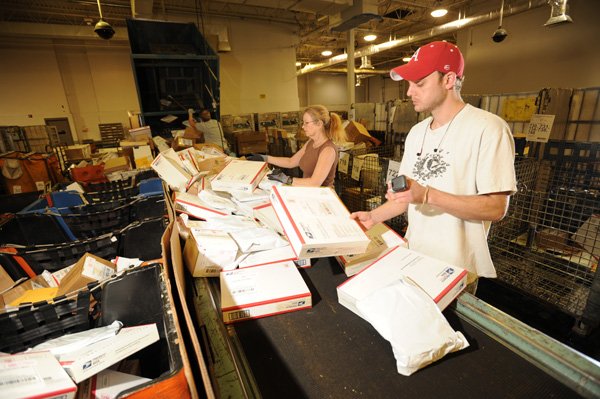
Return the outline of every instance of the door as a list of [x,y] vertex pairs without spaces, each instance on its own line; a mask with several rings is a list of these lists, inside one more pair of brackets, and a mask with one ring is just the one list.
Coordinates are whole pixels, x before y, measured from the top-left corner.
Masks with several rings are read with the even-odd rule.
[[45,118],[45,122],[47,126],[55,126],[57,130],[59,139],[59,145],[73,145],[74,143],[70,129],[68,118]]

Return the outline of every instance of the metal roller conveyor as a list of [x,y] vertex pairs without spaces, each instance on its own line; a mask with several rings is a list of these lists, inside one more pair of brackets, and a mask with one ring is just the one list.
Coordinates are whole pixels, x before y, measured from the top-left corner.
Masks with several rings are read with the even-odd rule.
[[469,294],[463,294],[444,314],[454,329],[463,332],[470,344],[469,348],[451,354],[408,377],[398,374],[390,344],[379,335],[372,326],[338,303],[336,287],[346,279],[333,258],[313,259],[313,266],[301,272],[312,293],[314,308],[225,326],[220,319],[218,279],[195,279],[196,293],[195,304],[199,320],[204,321],[203,330],[216,386],[221,397],[310,398],[346,398],[350,397],[379,398],[480,398],[484,397],[543,398],[600,397],[600,363],[575,351],[522,323]]

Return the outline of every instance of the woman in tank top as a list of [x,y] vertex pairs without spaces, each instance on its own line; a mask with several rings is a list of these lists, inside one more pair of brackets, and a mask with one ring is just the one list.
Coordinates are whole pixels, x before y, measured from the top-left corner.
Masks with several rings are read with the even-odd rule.
[[264,161],[281,168],[294,168],[299,166],[302,171],[302,178],[293,178],[282,173],[270,174],[271,179],[295,186],[324,186],[333,187],[338,160],[338,150],[335,144],[345,141],[345,135],[340,116],[333,112],[329,112],[327,108],[321,105],[315,105],[304,109],[302,126],[308,140],[302,148],[291,157],[278,157],[256,154],[246,157],[250,160]]

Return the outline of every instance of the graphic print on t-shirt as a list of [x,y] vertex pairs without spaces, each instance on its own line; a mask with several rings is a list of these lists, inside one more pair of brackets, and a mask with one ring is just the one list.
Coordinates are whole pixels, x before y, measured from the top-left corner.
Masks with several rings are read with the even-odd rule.
[[444,160],[444,155],[440,151],[435,153],[428,153],[418,157],[413,168],[413,175],[417,178],[416,180],[420,182],[426,182],[432,179],[442,177],[445,173],[450,164]]

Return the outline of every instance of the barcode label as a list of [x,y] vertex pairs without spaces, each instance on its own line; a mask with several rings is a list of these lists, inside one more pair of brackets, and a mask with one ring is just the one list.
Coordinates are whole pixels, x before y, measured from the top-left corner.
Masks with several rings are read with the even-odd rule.
[[233,321],[241,319],[248,318],[252,315],[251,314],[250,310],[239,310],[241,311],[230,312],[228,315],[230,321]]
[[33,368],[29,367],[19,367],[1,370],[0,371],[0,388],[8,388],[12,386],[19,385],[36,385],[42,382],[41,378],[39,376]]
[[218,275],[220,273],[221,269],[220,267],[209,267],[205,269],[205,273],[208,274],[216,274]]

